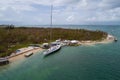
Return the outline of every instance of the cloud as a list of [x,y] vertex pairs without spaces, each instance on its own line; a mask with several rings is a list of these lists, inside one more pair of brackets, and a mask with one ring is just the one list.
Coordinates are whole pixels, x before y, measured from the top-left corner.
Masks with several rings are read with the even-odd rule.
[[0,0],[0,21],[9,21],[13,22],[15,21],[23,23],[38,24],[49,24],[50,16],[50,5],[52,4],[54,5],[53,16],[53,22],[57,24],[66,24],[70,23],[74,24],[78,24],[81,22],[93,22],[110,21],[108,22],[115,21],[113,22],[118,21],[116,22],[120,21],[120,1],[118,0]]
[[0,13],[0,17],[3,17],[2,13],[1,15]]
[[120,7],[120,0],[102,0],[101,4],[100,2],[100,7],[107,9],[117,8]]
[[85,21],[102,21],[100,22],[105,21],[120,21],[120,12],[117,11],[117,14],[116,11],[117,10],[111,10],[113,11],[110,10],[108,11],[96,13],[96,15],[94,16],[92,16],[86,19],[88,20]]
[[70,15],[72,16],[68,16],[66,19],[66,21],[71,22],[74,20],[74,15]]

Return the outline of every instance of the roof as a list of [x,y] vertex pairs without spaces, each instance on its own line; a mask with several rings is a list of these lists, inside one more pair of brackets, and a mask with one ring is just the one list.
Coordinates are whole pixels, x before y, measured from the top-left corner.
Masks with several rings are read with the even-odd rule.
[[72,40],[71,43],[78,43],[80,41],[74,40]]
[[43,45],[49,45],[49,43],[43,43]]

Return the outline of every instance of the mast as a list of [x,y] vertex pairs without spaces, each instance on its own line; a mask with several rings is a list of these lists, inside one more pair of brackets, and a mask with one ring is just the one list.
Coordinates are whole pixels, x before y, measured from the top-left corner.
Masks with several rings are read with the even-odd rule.
[[52,22],[53,24],[52,20],[53,14],[52,15],[53,11],[53,5],[51,5],[51,9],[50,20],[50,42],[52,39]]
[[50,26],[52,29],[52,15],[53,17],[52,13],[54,11],[52,11],[53,9],[53,5],[51,5],[51,15],[50,20],[51,18]]

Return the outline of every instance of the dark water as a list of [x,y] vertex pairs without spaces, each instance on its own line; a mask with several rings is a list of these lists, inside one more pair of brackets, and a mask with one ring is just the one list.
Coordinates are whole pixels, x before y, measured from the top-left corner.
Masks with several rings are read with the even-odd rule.
[[0,67],[0,80],[120,80],[120,31],[120,26],[70,26],[73,28],[82,28],[94,30],[102,30],[114,35],[115,36],[118,38],[118,42],[115,43],[115,42],[107,44],[99,44],[92,46],[87,46],[69,47],[64,47],[58,52],[57,52],[54,54],[47,57],[45,57],[41,54],[42,52],[37,53],[32,56],[29,58],[24,59],[11,63],[8,65]]

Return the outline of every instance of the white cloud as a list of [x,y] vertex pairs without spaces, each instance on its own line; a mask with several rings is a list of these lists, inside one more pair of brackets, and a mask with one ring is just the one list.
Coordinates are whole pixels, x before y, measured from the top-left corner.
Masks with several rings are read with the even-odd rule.
[[74,20],[74,15],[70,15],[72,16],[68,16],[66,19],[66,21],[71,22]]
[[87,21],[120,21],[120,8],[114,8],[116,9],[107,10],[102,12],[101,10],[101,12],[97,12],[95,15],[88,18]]
[[81,0],[80,3],[79,1],[75,7],[78,8],[86,8],[88,4],[87,1],[88,0]]
[[120,0],[102,0],[100,4],[98,5],[101,7],[105,9],[109,9],[116,8],[120,7]]
[[[5,21],[13,21],[26,22],[31,23],[31,22],[40,24],[45,23],[49,23],[49,17],[50,15],[48,6],[49,7],[52,3],[54,6],[53,14],[54,22],[59,24],[60,22],[61,24],[68,23],[78,23],[84,21],[116,21],[120,21],[120,1],[118,0],[0,0],[0,21],[4,20]],[[42,8],[44,9],[42,10],[38,10],[41,8]],[[44,11],[47,10],[47,12]],[[46,8],[43,7],[48,7]]]

